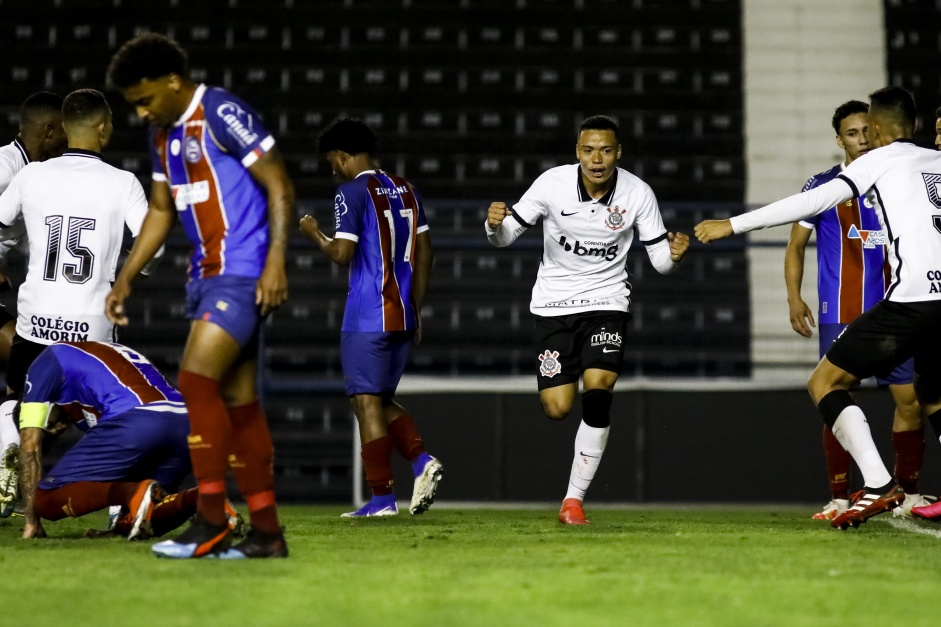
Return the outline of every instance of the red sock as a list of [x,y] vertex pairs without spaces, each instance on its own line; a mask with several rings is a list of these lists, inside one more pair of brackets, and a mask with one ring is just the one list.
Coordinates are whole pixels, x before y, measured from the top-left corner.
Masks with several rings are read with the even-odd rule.
[[409,461],[414,461],[422,454],[426,452],[422,439],[414,423],[412,416],[406,414],[397,418],[388,424],[388,433],[392,440],[393,445],[398,452]]
[[849,473],[852,457],[842,446],[833,434],[830,426],[824,425],[822,438],[831,495],[831,499],[848,499],[849,485]]
[[182,525],[196,512],[198,499],[198,488],[192,488],[182,492],[166,496],[163,500],[156,504],[152,514],[151,520],[154,536],[160,536]]
[[77,482],[68,484],[53,490],[37,489],[34,502],[36,514],[41,518],[52,521],[59,520],[66,517],[78,517],[114,505],[127,506],[136,491],[139,484],[135,482]]
[[265,415],[259,401],[245,405],[227,408],[232,426],[233,454],[230,459],[230,464],[237,483],[247,503],[252,527],[266,533],[279,533],[281,529],[277,514],[274,496],[273,461],[273,446]]
[[178,387],[185,399],[191,426],[191,430],[188,440],[193,469],[199,485],[199,497],[197,509],[203,518],[212,525],[220,526],[226,523],[224,508],[225,484],[231,438],[231,428],[229,416],[221,396],[219,382],[207,377],[183,370],[178,375]]
[[391,464],[391,455],[393,447],[391,437],[385,436],[362,445],[361,453],[367,483],[370,487],[374,496],[381,496],[393,494],[393,476]]
[[918,494],[918,481],[923,460],[924,446],[924,426],[914,430],[897,432],[893,432],[892,440],[896,455],[896,460],[894,472],[896,480],[905,493]]

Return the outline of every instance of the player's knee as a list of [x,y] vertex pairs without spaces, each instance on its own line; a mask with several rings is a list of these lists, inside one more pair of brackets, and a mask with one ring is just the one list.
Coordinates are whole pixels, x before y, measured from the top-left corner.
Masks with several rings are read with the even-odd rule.
[[916,396],[919,402],[924,405],[935,405],[941,402],[941,372],[930,372],[923,375],[916,375],[914,385]]
[[563,400],[552,398],[543,398],[541,400],[544,412],[547,417],[554,420],[561,420],[566,418],[570,412],[572,405]]

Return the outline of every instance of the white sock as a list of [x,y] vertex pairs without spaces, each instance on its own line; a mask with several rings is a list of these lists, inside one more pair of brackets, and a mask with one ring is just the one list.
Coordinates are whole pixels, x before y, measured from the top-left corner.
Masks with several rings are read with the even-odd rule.
[[888,472],[874,443],[868,423],[862,410],[858,406],[852,405],[845,408],[840,414],[832,427],[832,431],[834,435],[846,451],[850,453],[863,475],[865,486],[871,488],[881,487],[892,481],[892,475]]
[[586,492],[590,485],[600,463],[607,441],[610,427],[600,428],[590,427],[582,420],[575,439],[575,454],[567,492],[565,498],[573,498],[583,500]]
[[19,430],[13,419],[13,411],[16,405],[17,401],[13,400],[8,400],[0,404],[0,455],[11,444],[15,444],[19,445],[20,441]]

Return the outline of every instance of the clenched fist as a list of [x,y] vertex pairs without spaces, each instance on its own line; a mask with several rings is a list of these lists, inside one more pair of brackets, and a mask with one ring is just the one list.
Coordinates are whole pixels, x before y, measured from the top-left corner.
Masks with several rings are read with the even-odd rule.
[[510,213],[505,202],[495,202],[490,205],[488,211],[487,224],[492,229],[498,228]]

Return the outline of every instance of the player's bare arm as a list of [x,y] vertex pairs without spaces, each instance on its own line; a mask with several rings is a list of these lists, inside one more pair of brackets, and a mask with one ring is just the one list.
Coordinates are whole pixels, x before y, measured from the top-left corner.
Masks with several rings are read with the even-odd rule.
[[433,261],[433,250],[431,244],[429,232],[426,231],[417,235],[413,262],[412,293],[413,306],[418,318],[418,327],[415,337],[415,344],[421,343],[422,330],[421,311],[427,292]]
[[504,220],[510,213],[505,202],[492,202],[488,210],[487,224],[492,229],[497,229],[502,224]]
[[668,232],[667,237],[670,245],[671,259],[674,263],[680,263],[688,250],[690,243],[689,236],[681,232],[674,233]]
[[120,326],[126,326],[129,322],[124,309],[124,301],[131,295],[131,283],[141,272],[162,247],[176,220],[176,210],[173,203],[169,186],[165,181],[155,181],[152,186],[148,211],[141,228],[128,257],[116,279],[106,300],[105,313],[109,321]]
[[730,219],[723,220],[706,220],[698,224],[694,228],[694,236],[701,242],[707,244],[716,240],[726,238],[734,234]]
[[35,493],[41,477],[42,467],[42,444],[43,432],[42,428],[29,427],[20,430],[21,443],[20,448],[20,488],[24,504],[25,525],[22,537],[26,539],[47,537],[39,518],[35,512]]
[[261,305],[261,314],[266,315],[281,305],[288,298],[288,288],[285,258],[289,235],[289,225],[294,214],[295,191],[277,147],[272,148],[248,168],[251,176],[266,189],[268,198],[269,234],[269,245],[266,263],[256,287],[256,304]]
[[342,238],[331,238],[325,235],[320,228],[318,220],[309,215],[304,215],[299,224],[301,232],[321,249],[332,262],[345,266],[349,265],[356,251],[357,243],[351,240]]
[[806,247],[813,231],[795,223],[792,228],[785,254],[785,277],[790,323],[795,332],[805,337],[812,337],[813,333],[811,329],[815,324],[813,313],[801,297],[801,288],[804,268]]

